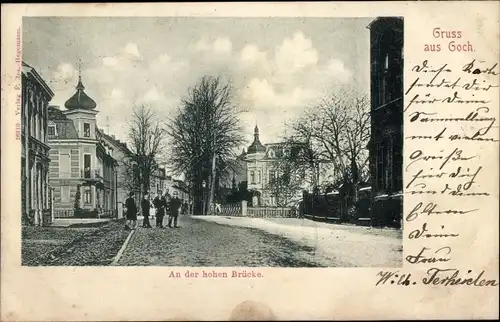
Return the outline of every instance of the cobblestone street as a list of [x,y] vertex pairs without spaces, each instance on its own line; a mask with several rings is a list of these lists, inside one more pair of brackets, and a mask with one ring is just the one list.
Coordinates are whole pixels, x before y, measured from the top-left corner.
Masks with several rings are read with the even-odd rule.
[[179,228],[150,229],[138,228],[132,237],[125,251],[118,264],[126,266],[134,265],[141,266],[145,265],[156,266],[237,266],[256,267],[260,266],[271,267],[319,267],[314,258],[314,249],[296,244],[284,238],[263,232],[257,229],[234,227],[195,219],[190,217],[179,216]]
[[22,264],[28,266],[106,266],[110,264],[124,242],[128,235],[128,231],[123,230],[124,220],[119,220],[107,223],[98,227],[78,228],[54,228],[50,227],[40,229],[32,227],[26,227],[23,229],[22,250]]

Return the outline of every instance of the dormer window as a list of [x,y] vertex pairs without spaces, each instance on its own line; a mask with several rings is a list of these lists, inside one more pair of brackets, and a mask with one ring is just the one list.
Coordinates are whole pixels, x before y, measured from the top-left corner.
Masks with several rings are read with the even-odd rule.
[[274,158],[275,156],[274,152],[271,148],[268,153],[269,158]]
[[88,123],[84,123],[84,137],[90,137],[90,124]]
[[54,125],[49,125],[48,128],[48,135],[51,136],[56,136],[56,126]]

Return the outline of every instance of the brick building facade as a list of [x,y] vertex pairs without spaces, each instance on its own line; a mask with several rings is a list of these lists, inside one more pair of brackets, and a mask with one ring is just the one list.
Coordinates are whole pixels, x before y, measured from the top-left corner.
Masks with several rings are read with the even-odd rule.
[[403,43],[404,38],[403,25],[403,18],[395,17],[378,17],[369,26],[370,31],[371,55],[371,138],[369,147],[370,153],[370,166],[373,196],[372,217],[373,225],[394,225],[399,226],[402,210],[403,170],[402,172],[403,156]]

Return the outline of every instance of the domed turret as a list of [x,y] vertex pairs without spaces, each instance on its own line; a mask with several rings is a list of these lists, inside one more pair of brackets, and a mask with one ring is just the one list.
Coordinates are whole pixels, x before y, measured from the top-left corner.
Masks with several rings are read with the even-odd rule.
[[84,109],[91,110],[95,109],[97,105],[95,101],[87,95],[84,91],[85,88],[81,80],[81,75],[79,75],[79,79],[78,83],[76,87],[77,90],[75,94],[66,101],[65,106],[67,110]]
[[256,124],[254,131],[254,140],[252,144],[248,147],[247,154],[259,153],[263,153],[266,152],[266,147],[263,145],[262,144],[259,139],[259,130],[257,125]]

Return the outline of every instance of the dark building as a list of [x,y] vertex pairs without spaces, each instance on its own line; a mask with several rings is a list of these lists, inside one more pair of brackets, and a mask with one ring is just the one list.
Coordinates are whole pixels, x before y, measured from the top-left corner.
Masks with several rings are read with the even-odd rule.
[[404,36],[403,18],[397,17],[378,17],[368,26],[370,30],[371,82],[371,138],[369,147],[370,151],[370,165],[373,197],[372,212],[372,224],[378,226],[399,226],[402,214],[402,193],[403,175],[402,171],[403,157],[403,47]]
[[22,189],[21,193],[22,199],[22,224],[45,225],[50,224],[51,218],[51,204],[49,180],[49,166],[50,162],[49,153],[50,148],[47,142],[48,105],[54,94],[36,70],[23,61],[22,64],[22,72],[21,127],[21,179]]

